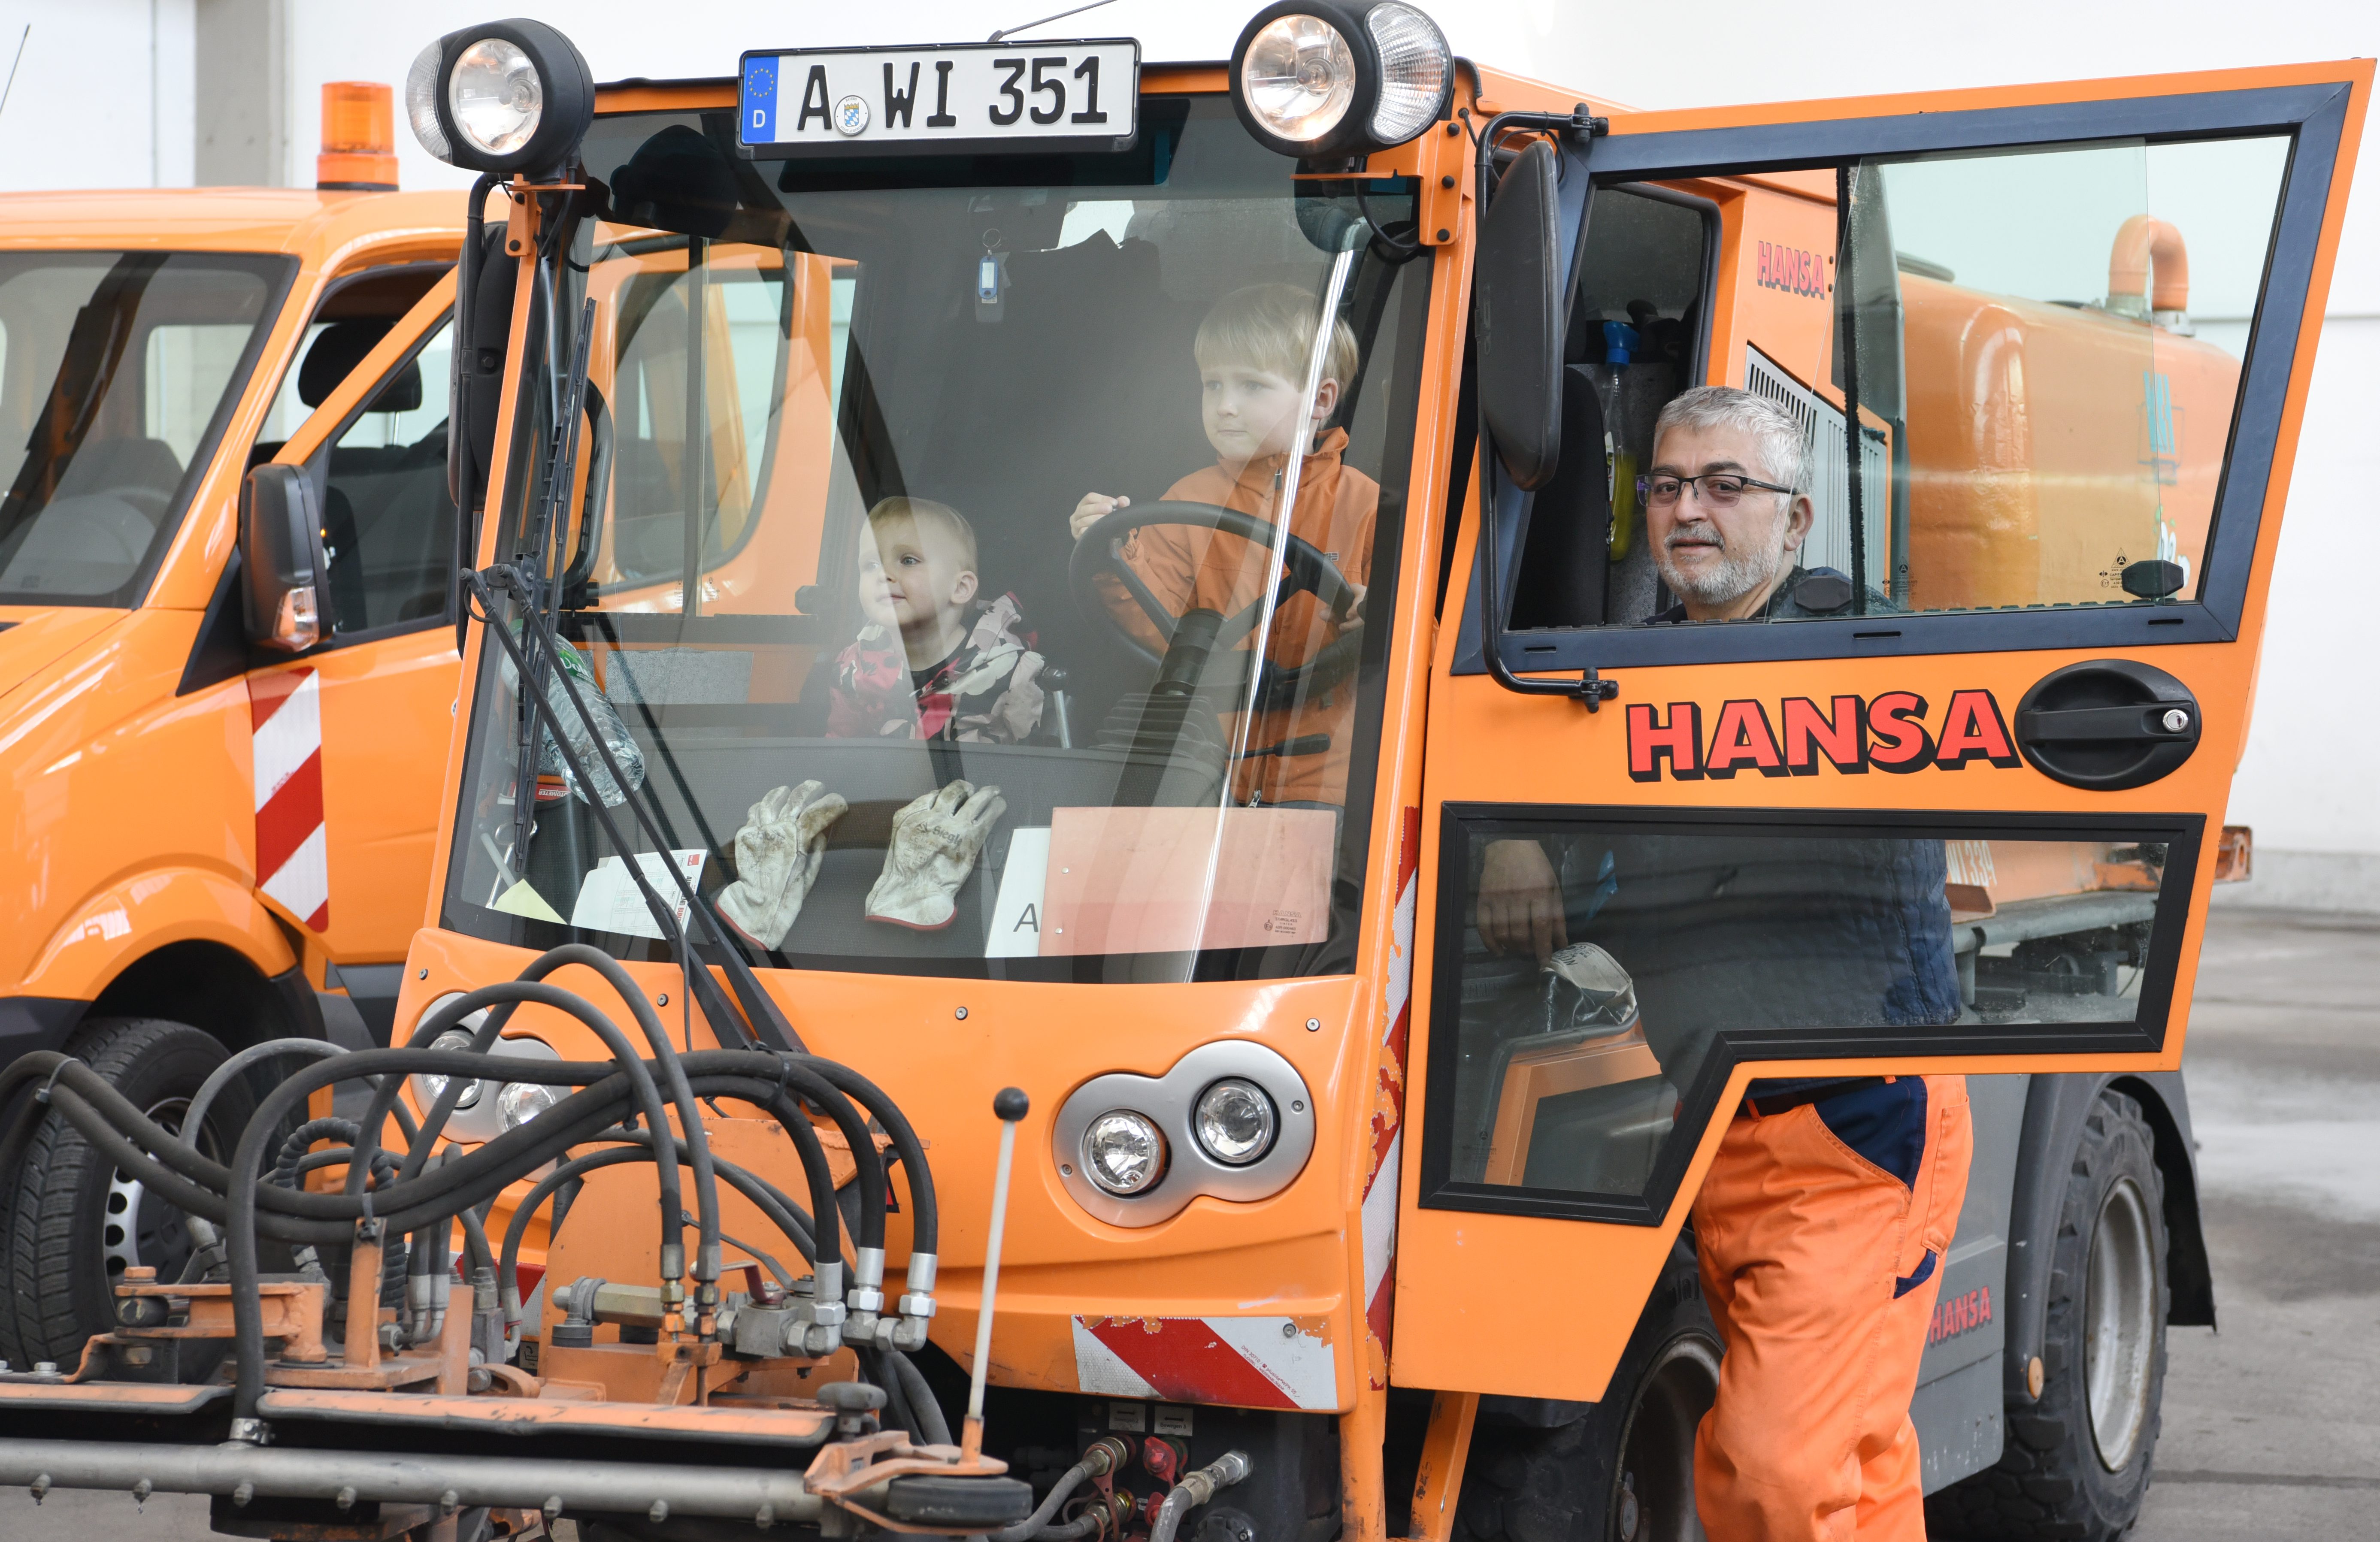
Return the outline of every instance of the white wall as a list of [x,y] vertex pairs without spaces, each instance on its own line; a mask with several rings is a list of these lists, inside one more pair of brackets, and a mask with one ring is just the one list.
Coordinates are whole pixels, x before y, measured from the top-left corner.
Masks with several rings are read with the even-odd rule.
[[[2246,9],[2230,0],[2168,0],[2154,7],[2068,0],[2009,0],[1987,10],[1917,4],[1833,12],[1760,0],[1696,0],[1691,6],[1566,0],[1437,0],[1429,5],[1459,52],[1644,107],[1685,106],[2224,67],[2380,54],[2380,6],[2370,0],[2276,0]],[[2229,818],[2257,827],[2261,880],[2226,897],[2380,910],[2380,716],[2350,706],[2380,662],[2362,577],[2380,535],[2380,431],[2371,402],[2380,392],[2380,205],[2367,175],[2348,215],[2273,592],[2256,722]],[[13,95],[0,114],[0,188],[188,185],[191,176],[193,0],[44,0],[0,6],[0,57],[33,25]],[[782,0],[582,0],[528,7],[575,37],[600,79],[731,74],[745,47],[972,39],[1063,6],[1063,0],[877,0],[873,5],[784,5]],[[437,34],[515,6],[473,0],[363,6],[338,0],[287,0],[287,183],[310,183],[322,81],[354,78],[400,83],[411,57]],[[1120,0],[1042,35],[1136,35],[1149,58],[1221,58],[1254,5]],[[468,177],[429,159],[400,127],[400,177],[407,187],[465,185]]]
[[192,181],[195,82],[193,79],[193,0],[15,0],[0,4],[0,79],[5,79],[22,42],[21,61],[0,116],[0,189],[95,187],[188,187]]

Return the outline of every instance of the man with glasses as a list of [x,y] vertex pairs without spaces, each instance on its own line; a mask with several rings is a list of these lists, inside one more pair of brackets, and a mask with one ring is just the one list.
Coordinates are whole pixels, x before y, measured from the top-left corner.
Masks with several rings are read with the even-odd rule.
[[[1815,617],[1841,613],[1852,599],[1849,580],[1830,568],[1804,569],[1796,559],[1814,525],[1814,504],[1806,489],[1808,448],[1801,424],[1781,407],[1732,387],[1705,386],[1687,391],[1670,401],[1658,418],[1652,467],[1639,483],[1655,566],[1679,603],[1649,618],[1653,624]],[[1897,610],[1883,596],[1870,590],[1866,613]]]
[[[1920,1542],[1925,1536],[1918,1446],[1909,1412],[1941,1273],[1965,1193],[1973,1134],[1962,1076],[1755,1079],[1727,1124],[1692,1209],[1702,1289],[1725,1348],[1716,1401],[1696,1432],[1694,1481],[1700,1522],[1714,1542],[1862,1537]],[[1579,931],[1599,935],[1645,991],[1645,1017],[1670,1013],[1669,1038],[1704,1042],[1739,1011],[1745,1026],[1938,1026],[1961,1016],[1939,841],[1841,841],[1799,855],[1782,874],[1775,849],[1749,842],[1734,861],[1702,839],[1692,856],[1652,837],[1596,852],[1528,838],[1488,843],[1478,876],[1474,924],[1488,953],[1533,954],[1545,965]],[[1658,624],[1823,615],[1845,610],[1852,590],[1842,575],[1797,564],[1814,518],[1802,426],[1779,406],[1739,389],[1702,386],[1672,399],[1660,415],[1643,491],[1655,564],[1679,604],[1649,619]],[[1718,936],[1679,895],[1723,893],[1738,883],[1744,892]],[[1787,955],[1822,985],[1765,1007]],[[1665,1051],[1664,1072],[1691,1082],[1694,1056]],[[1694,881],[1718,863],[1725,877]],[[1890,608],[1871,590],[1870,612]]]

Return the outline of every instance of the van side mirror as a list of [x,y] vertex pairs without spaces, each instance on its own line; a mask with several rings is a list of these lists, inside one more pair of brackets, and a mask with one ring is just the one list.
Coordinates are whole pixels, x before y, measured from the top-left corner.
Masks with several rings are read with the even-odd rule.
[[239,544],[245,578],[245,618],[249,637],[258,646],[294,655],[318,645],[327,631],[326,607],[329,561],[322,540],[321,509],[313,483],[299,467],[267,463],[250,469],[243,485]]
[[1559,268],[1557,155],[1551,145],[1539,140],[1521,153],[1498,182],[1483,222],[1475,273],[1475,300],[1479,411],[1509,477],[1522,489],[1537,490],[1553,478],[1560,458],[1563,277]]

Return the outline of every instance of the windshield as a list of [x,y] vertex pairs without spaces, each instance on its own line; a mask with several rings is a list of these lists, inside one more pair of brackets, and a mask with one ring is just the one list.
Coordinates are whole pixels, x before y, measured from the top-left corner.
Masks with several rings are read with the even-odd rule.
[[[623,856],[691,875],[754,959],[783,965],[1087,980],[1282,977],[1352,969],[1429,266],[1411,257],[1411,181],[1311,183],[1248,139],[1221,96],[1147,99],[1137,141],[1124,153],[793,164],[735,161],[728,114],[632,115],[599,121],[585,152],[594,219],[532,319],[535,346],[592,327],[572,495],[550,509],[541,475],[512,475],[497,504],[501,546],[553,575],[552,613],[625,777],[650,798],[670,851],[616,851],[589,797],[620,796],[603,771],[579,789],[552,745],[538,746],[533,818],[521,816],[516,771],[528,749],[513,668],[486,650],[446,905],[449,926],[540,948],[576,935],[632,957],[661,951]],[[523,370],[515,465],[545,467],[565,371]]]
[[251,366],[293,263],[280,257],[156,252],[53,251],[0,254],[0,603],[128,605],[136,600],[198,481]]

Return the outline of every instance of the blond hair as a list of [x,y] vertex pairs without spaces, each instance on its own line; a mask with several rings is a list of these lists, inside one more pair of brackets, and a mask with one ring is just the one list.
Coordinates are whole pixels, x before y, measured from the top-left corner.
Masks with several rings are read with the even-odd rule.
[[[1235,365],[1265,370],[1303,387],[1316,334],[1318,307],[1314,295],[1289,284],[1269,284],[1244,287],[1226,294],[1210,310],[1196,334],[1195,354],[1202,370]],[[1360,366],[1359,347],[1351,327],[1334,316],[1323,377],[1347,388]]]
[[937,501],[904,496],[886,497],[870,508],[866,516],[871,530],[887,521],[905,518],[921,529],[930,525],[950,539],[961,552],[961,571],[976,572],[978,559],[978,542],[970,522],[953,507]]

